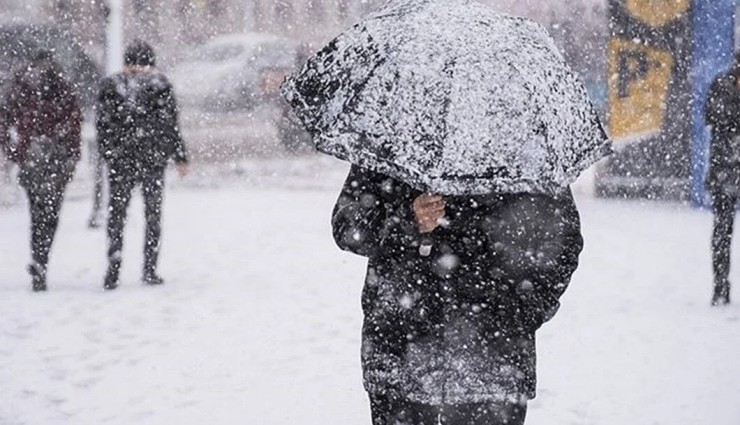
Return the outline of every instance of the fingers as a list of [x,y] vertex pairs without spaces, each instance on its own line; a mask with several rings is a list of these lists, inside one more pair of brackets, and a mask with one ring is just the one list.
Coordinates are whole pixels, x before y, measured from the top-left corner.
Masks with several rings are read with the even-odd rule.
[[427,233],[432,231],[439,226],[441,221],[445,215],[445,209],[446,205],[443,197],[434,195],[421,195],[414,200],[413,207],[419,229],[422,233]]
[[419,213],[418,212],[417,217],[420,221],[424,221],[435,222],[442,219],[445,215],[445,211],[443,210],[441,211],[430,211]]
[[437,214],[439,213],[444,214],[446,207],[447,206],[443,203],[434,203],[421,208],[425,213],[433,214]]
[[184,177],[188,175],[190,170],[188,164],[178,164],[177,167],[176,166],[178,172],[181,177]]
[[439,206],[444,207],[445,201],[442,196],[432,195],[421,195],[415,199],[415,203],[422,207],[430,207]]
[[414,200],[414,208],[417,213],[434,212],[444,212],[446,205],[445,200],[441,196],[421,195]]
[[442,217],[437,218],[433,217],[430,217],[422,219],[417,219],[417,223],[420,233],[427,233],[431,232],[436,229],[440,225],[442,221]]

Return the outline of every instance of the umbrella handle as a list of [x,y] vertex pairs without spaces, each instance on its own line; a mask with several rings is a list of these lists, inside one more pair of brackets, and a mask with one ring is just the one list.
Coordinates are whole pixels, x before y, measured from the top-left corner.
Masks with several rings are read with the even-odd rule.
[[422,238],[419,248],[419,254],[423,257],[427,257],[431,255],[431,253],[434,243],[433,239],[426,236]]

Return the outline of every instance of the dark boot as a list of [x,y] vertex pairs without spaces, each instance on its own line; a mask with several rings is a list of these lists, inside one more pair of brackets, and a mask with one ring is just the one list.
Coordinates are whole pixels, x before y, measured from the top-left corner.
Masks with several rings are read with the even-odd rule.
[[107,230],[109,247],[108,248],[108,257],[109,265],[104,284],[104,289],[109,290],[117,289],[122,258],[124,228],[126,217],[126,212],[136,180],[132,178],[123,178],[132,171],[124,169],[110,169],[110,188],[108,208]]
[[144,254],[143,283],[149,285],[160,285],[164,283],[164,280],[156,274],[160,246],[161,228],[161,215],[164,179],[163,170],[149,174],[142,182],[142,186],[145,204],[145,214],[146,224]]
[[100,227],[100,223],[101,219],[98,213],[93,213],[90,217],[88,221],[87,225],[89,229],[97,229]]
[[142,281],[145,285],[160,285],[164,283],[164,280],[154,272],[150,271],[151,272],[145,272]]
[[105,290],[115,290],[118,286],[119,274],[121,263],[120,261],[114,261],[116,260],[110,262],[105,278],[103,286]]
[[33,263],[28,266],[28,271],[32,278],[32,290],[36,292],[47,291],[46,278],[46,271],[44,267],[36,263]]
[[712,238],[712,255],[714,278],[714,292],[711,304],[717,306],[729,304],[730,300],[729,298],[730,284],[728,279],[730,268],[730,250],[731,248],[737,197],[728,195],[723,193],[716,193],[713,198],[714,204],[714,224]]
[[730,283],[727,281],[722,281],[724,282],[715,283],[714,292],[712,299],[711,306],[719,306],[726,305],[730,304]]

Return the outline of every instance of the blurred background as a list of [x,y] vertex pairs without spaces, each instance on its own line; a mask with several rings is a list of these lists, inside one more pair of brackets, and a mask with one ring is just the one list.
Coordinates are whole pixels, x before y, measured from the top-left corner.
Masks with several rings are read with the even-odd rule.
[[[198,171],[216,173],[239,170],[244,160],[312,155],[307,136],[295,122],[277,90],[284,77],[338,33],[376,8],[383,0],[0,0],[0,92],[10,73],[39,48],[53,49],[85,100],[90,118],[98,79],[121,68],[122,45],[138,37],[149,41],[157,50],[159,67],[173,80],[181,106],[181,126]],[[532,0],[481,0],[501,12],[527,16],[544,25],[554,37],[568,62],[579,74],[617,147],[617,154],[591,170],[576,187],[605,197],[632,197],[676,200],[706,207],[709,202],[703,187],[709,139],[701,112],[711,79],[728,67],[740,27],[734,19],[740,0],[579,0],[543,2]],[[13,179],[9,166],[4,165],[0,185],[7,187]],[[95,138],[90,124],[86,132],[88,149]],[[86,184],[83,175],[77,186]],[[92,169],[96,159],[89,155]]]
[[[245,158],[281,157],[287,155],[311,155],[306,135],[294,122],[278,93],[279,86],[285,76],[302,63],[305,58],[341,31],[374,9],[382,0],[93,0],[0,0],[0,88],[7,80],[9,75],[26,60],[34,49],[52,48],[75,82],[88,108],[92,109],[98,78],[120,67],[121,46],[136,38],[145,39],[156,47],[159,67],[173,80],[181,106],[181,126],[196,164],[224,165],[233,169],[233,164]],[[606,49],[609,31],[606,0],[581,0],[548,4],[532,1],[510,0],[489,1],[488,4],[502,11],[531,17],[547,26],[562,48],[569,62],[582,76],[599,111],[604,111],[607,96],[606,77]],[[88,150],[94,136],[89,124],[86,132]],[[6,187],[10,179],[6,174]]]
[[[0,154],[0,394],[0,424],[183,424],[224,423],[286,424],[369,423],[359,369],[360,289],[366,260],[339,252],[330,237],[329,217],[348,165],[313,152],[277,91],[281,81],[313,52],[386,0],[0,0],[0,96],[10,75],[39,49],[52,49],[86,104],[83,158],[69,187],[52,266],[51,291],[42,299],[28,295],[25,274],[28,213],[11,164]],[[709,83],[729,66],[740,32],[735,18],[740,0],[480,0],[499,11],[530,17],[548,28],[570,65],[579,73],[615,144],[616,153],[588,171],[574,186],[587,243],[580,266],[557,319],[538,335],[541,387],[528,418],[530,424],[740,425],[739,307],[709,310],[711,283],[710,237],[712,221],[703,184],[710,141],[702,113]],[[86,229],[98,168],[92,119],[98,80],[121,67],[122,47],[137,37],[149,41],[157,51],[159,66],[173,82],[181,105],[180,124],[193,161],[191,174],[182,181],[169,175],[163,272],[172,283],[156,293],[136,286],[143,227],[141,198],[136,196],[127,237],[124,285],[112,297],[100,291],[104,270],[106,232]],[[734,268],[730,278],[740,283],[740,269]]]

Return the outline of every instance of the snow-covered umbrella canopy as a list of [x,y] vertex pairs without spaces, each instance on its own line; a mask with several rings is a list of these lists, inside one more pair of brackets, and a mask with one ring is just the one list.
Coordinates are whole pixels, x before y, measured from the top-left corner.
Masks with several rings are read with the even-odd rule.
[[307,61],[303,69],[285,81],[282,91],[307,129],[313,133],[317,150],[408,183],[421,190],[444,195],[483,194],[494,192],[552,193],[573,182],[581,172],[609,153],[611,145],[582,84],[565,62],[545,28],[527,19],[499,14],[470,0],[391,0],[382,8],[343,33]]

